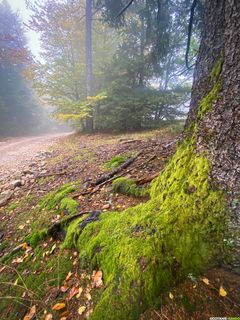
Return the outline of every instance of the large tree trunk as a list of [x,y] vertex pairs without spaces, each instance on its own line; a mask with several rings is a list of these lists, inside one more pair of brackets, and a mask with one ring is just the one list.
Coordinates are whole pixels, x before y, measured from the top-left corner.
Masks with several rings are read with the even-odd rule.
[[113,212],[101,216],[99,221],[89,225],[85,229],[80,231],[78,226],[69,230],[65,242],[66,247],[74,246],[78,248],[81,261],[85,261],[87,266],[96,267],[103,271],[105,288],[91,316],[92,320],[133,320],[138,318],[141,311],[155,303],[158,296],[170,289],[177,282],[191,273],[196,275],[215,263],[221,263],[227,250],[226,241],[228,234],[229,211],[227,199],[233,200],[239,193],[239,124],[240,88],[240,0],[205,0],[205,24],[195,72],[191,106],[184,137],[176,152],[163,171],[152,184],[150,193],[151,198],[148,202],[121,212]]
[[218,80],[221,84],[218,96],[213,104],[211,109],[203,118],[198,125],[197,144],[199,149],[206,149],[211,159],[213,170],[213,178],[224,188],[235,193],[239,194],[240,172],[240,157],[239,153],[240,149],[240,0],[209,0],[205,2],[205,18],[201,44],[194,74],[191,105],[187,123],[188,128],[196,119],[199,109],[199,105],[204,97],[209,93],[213,86],[215,79],[211,80],[211,72],[217,62],[222,59],[222,67]]

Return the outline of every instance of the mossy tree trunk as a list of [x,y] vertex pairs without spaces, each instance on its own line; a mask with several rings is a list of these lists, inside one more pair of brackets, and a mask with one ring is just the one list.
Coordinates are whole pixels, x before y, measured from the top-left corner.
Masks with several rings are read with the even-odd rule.
[[[211,108],[199,124],[197,136],[197,146],[199,150],[206,149],[210,157],[213,170],[213,179],[226,189],[239,193],[239,189],[240,173],[239,169],[240,133],[240,1],[236,0],[206,0],[205,5],[204,28],[197,61],[194,74],[194,80],[192,92],[191,106],[187,122],[188,128],[197,118],[200,103],[212,88],[212,83],[217,75],[212,72],[215,66],[215,73],[221,72],[218,79],[221,85],[218,95]],[[222,61],[222,63],[217,65],[217,61]]]
[[64,247],[75,246],[79,251],[80,261],[88,267],[102,270],[105,286],[91,316],[94,320],[129,320],[138,319],[139,315],[145,308],[153,305],[161,293],[168,290],[178,281],[190,274],[198,274],[211,265],[221,260],[225,252],[228,239],[228,205],[226,196],[229,192],[233,198],[238,194],[239,154],[239,123],[238,119],[240,102],[240,47],[239,43],[240,27],[240,0],[205,0],[205,25],[194,77],[191,107],[183,140],[165,169],[153,183],[150,191],[151,199],[145,203],[121,212],[114,212],[100,215],[100,220],[88,225],[84,229],[79,227],[80,221],[75,221],[68,229]]

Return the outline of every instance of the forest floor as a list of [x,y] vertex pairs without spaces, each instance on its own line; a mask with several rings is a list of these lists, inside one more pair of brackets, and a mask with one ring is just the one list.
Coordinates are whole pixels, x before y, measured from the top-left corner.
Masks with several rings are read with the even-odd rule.
[[[112,179],[98,188],[94,187],[94,181],[111,170],[110,166],[120,157],[124,161],[131,157],[136,157],[132,164],[117,174],[132,178],[140,184],[149,180],[163,169],[166,163],[175,150],[179,135],[176,129],[171,127],[160,130],[122,135],[99,134],[93,135],[68,135],[60,137],[53,137],[44,142],[45,146],[40,148],[38,143],[28,141],[27,152],[25,148],[26,144],[8,147],[7,142],[0,142],[0,149],[5,147],[5,155],[0,158],[0,288],[0,320],[22,319],[26,320],[35,319],[49,320],[54,319],[85,319],[89,317],[99,296],[104,288],[104,274],[99,270],[90,271],[81,269],[77,251],[61,249],[62,239],[55,239],[48,237],[33,245],[28,242],[26,236],[49,226],[70,215],[68,208],[60,208],[60,203],[56,202],[51,208],[42,205],[49,197],[59,197],[58,188],[66,185],[72,187],[67,197],[77,201],[76,212],[99,210],[106,213],[113,210],[118,211],[147,200],[147,197],[136,197],[112,192]],[[222,267],[216,267],[199,277],[189,274],[189,279],[178,285],[171,291],[159,297],[156,308],[146,311],[139,319],[204,320],[213,317],[240,317],[240,275]]]

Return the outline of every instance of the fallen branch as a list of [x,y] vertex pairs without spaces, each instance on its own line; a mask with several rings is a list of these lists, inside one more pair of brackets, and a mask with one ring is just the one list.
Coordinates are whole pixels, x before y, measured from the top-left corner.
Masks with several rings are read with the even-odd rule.
[[62,229],[63,227],[67,226],[73,221],[81,217],[86,214],[90,215],[90,216],[94,214],[96,215],[97,213],[99,216],[100,212],[101,211],[85,211],[81,212],[72,216],[65,218],[56,222],[48,228],[47,233],[47,235],[54,237],[56,237],[57,233],[59,233]]
[[143,151],[142,149],[136,156],[132,157],[127,160],[122,164],[112,171],[107,174],[108,175],[103,175],[99,178],[96,180],[95,184],[96,186],[101,184],[106,181],[107,181],[120,172],[124,169],[125,169],[133,163],[138,157],[140,155],[144,152]]
[[122,144],[128,144],[138,142],[142,142],[142,140],[138,139],[134,139],[136,140],[129,140],[119,142]]
[[150,176],[144,177],[146,178],[141,178],[135,181],[137,185],[142,185],[150,182],[154,179],[160,174],[158,173],[156,173]]
[[94,190],[82,192],[78,194],[73,195],[72,198],[75,199],[79,197],[80,196],[88,195],[89,194],[93,194],[97,192],[101,187],[110,182],[129,173],[134,170],[139,168],[145,165],[151,161],[156,158],[156,155],[151,156],[148,160],[143,162],[139,165],[133,168],[129,169],[126,171],[116,176],[114,176],[103,182],[93,189]]

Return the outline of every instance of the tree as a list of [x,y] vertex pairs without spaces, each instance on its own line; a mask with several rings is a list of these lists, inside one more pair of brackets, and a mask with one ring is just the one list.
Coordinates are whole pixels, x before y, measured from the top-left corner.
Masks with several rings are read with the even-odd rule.
[[29,82],[27,82],[24,76],[25,69],[31,60],[31,56],[28,50],[21,22],[18,16],[12,12],[7,1],[3,1],[0,5],[0,115],[0,134],[5,135],[22,133],[27,133],[40,128],[42,124],[43,115],[36,98],[33,93]]
[[[79,1],[67,1],[63,2],[55,1],[44,1],[41,5],[37,3],[31,5],[32,17],[29,26],[34,30],[40,33],[40,39],[42,43],[42,61],[35,62],[32,73],[35,88],[40,96],[42,96],[46,103],[55,107],[54,115],[59,119],[67,121],[70,120],[78,126],[86,126],[86,119],[92,120],[89,116],[92,112],[91,108],[86,108],[82,103],[88,95],[95,93],[101,81],[100,68],[106,58],[107,61],[112,54],[115,46],[114,41],[107,26],[102,26],[98,19],[92,22],[91,13],[91,0],[88,4],[86,17],[85,1],[82,1],[79,6]],[[93,57],[95,62],[94,66],[92,66],[92,61]],[[92,46],[91,37],[93,37],[93,44]]]
[[240,20],[240,1],[206,0],[204,10],[204,28],[195,71],[190,111],[183,141],[178,147],[176,153],[167,165],[165,169],[153,183],[151,189],[151,200],[145,203],[121,212],[114,212],[102,215],[99,221],[90,224],[80,231],[77,223],[69,229],[65,242],[66,247],[75,246],[79,249],[80,259],[93,268],[98,268],[103,271],[105,287],[90,319],[138,319],[139,313],[147,307],[152,306],[161,293],[168,290],[176,283],[191,273],[198,274],[214,263],[221,262],[227,249],[229,216],[231,212],[231,204],[239,195],[239,126],[240,84],[238,76],[240,72],[240,49],[239,42]]

